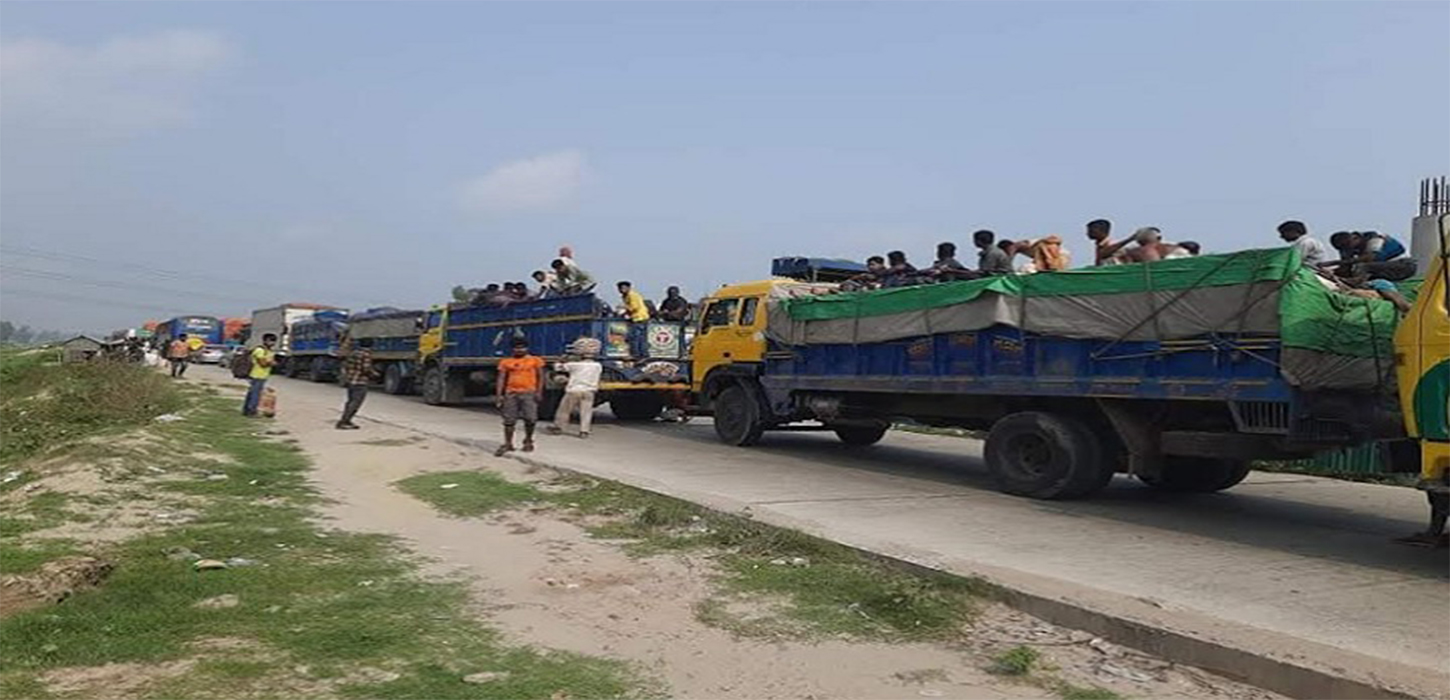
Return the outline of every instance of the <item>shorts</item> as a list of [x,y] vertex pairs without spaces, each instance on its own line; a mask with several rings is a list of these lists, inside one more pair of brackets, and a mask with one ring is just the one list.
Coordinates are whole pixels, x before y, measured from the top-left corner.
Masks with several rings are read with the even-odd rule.
[[538,404],[537,395],[533,393],[509,393],[504,395],[501,409],[504,426],[513,426],[521,417],[526,424],[535,424],[538,419]]

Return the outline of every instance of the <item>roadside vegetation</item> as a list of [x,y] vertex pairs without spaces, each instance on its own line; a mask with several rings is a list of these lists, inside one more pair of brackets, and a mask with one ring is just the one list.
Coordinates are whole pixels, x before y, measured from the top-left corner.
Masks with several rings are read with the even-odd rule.
[[1008,649],[996,656],[988,670],[994,674],[1026,683],[1048,690],[1063,700],[1121,700],[1121,696],[1114,691],[1096,686],[1083,686],[1070,683],[1057,676],[1054,669],[1045,663],[1042,654],[1036,649],[1022,644]]
[[[703,555],[715,562],[716,594],[696,606],[697,618],[705,624],[751,638],[813,640],[834,637],[890,642],[937,642],[970,644],[975,613],[987,600],[987,587],[983,583],[944,574],[904,568],[830,542],[612,482],[568,474],[537,483],[519,483],[487,471],[433,472],[401,480],[397,487],[455,517],[477,517],[518,508],[547,508],[581,524],[594,538],[617,541],[629,552],[644,557],[674,552]],[[1101,687],[1068,683],[1034,647],[1018,645],[993,656],[985,669],[1009,682],[1034,686],[1065,700],[1119,700],[1119,694]]]
[[[649,685],[622,663],[510,646],[469,614],[463,584],[422,580],[412,559],[388,538],[327,530],[313,522],[316,495],[306,481],[307,458],[262,422],[241,418],[233,402],[183,387],[147,369],[106,363],[57,365],[49,355],[8,351],[0,355],[5,446],[0,453],[0,492],[5,514],[0,521],[0,560],[7,599],[13,591],[40,591],[44,605],[0,607],[0,697],[148,697],[587,698],[637,695]],[[64,588],[47,573],[89,565],[90,580]]]
[[[483,471],[422,474],[399,482],[400,488],[455,516],[473,517],[508,508],[543,505],[581,519],[593,537],[620,541],[630,552],[643,556],[675,551],[708,553],[717,566],[718,594],[698,606],[697,615],[703,622],[744,636],[807,638],[833,635],[888,641],[952,640],[969,625],[985,590],[978,582],[948,575],[909,571],[840,545],[740,517],[713,512],[690,503],[614,483],[568,475],[538,486],[512,482]],[[739,605],[744,601],[772,601],[772,606]]]

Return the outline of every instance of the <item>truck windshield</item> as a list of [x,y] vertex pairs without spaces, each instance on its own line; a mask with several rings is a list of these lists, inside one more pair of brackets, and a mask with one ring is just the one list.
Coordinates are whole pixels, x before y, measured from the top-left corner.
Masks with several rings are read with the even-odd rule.
[[701,333],[706,332],[713,327],[729,325],[733,319],[740,299],[720,299],[711,303],[704,315],[701,326]]

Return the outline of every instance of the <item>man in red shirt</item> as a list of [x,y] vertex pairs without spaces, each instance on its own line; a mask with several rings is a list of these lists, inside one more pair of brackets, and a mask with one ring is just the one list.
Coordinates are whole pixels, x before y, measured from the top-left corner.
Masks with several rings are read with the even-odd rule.
[[502,412],[504,428],[504,443],[496,451],[496,456],[501,456],[514,450],[515,425],[520,418],[524,420],[525,434],[522,451],[531,452],[534,448],[533,438],[538,416],[538,407],[543,398],[545,360],[529,354],[527,340],[518,338],[513,341],[512,356],[499,362],[495,402]]

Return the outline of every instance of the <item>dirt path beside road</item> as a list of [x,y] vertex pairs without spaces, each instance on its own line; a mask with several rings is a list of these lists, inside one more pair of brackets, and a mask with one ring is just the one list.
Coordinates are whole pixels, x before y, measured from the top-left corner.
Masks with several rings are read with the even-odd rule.
[[[707,601],[719,600],[717,552],[692,550],[635,557],[620,542],[591,537],[588,517],[557,508],[511,507],[477,518],[450,517],[399,489],[396,482],[423,474],[483,472],[546,488],[557,474],[453,443],[363,419],[364,430],[342,432],[333,428],[343,395],[326,404],[318,392],[289,392],[284,383],[278,428],[288,432],[315,464],[313,476],[332,503],[324,510],[340,529],[398,536],[429,561],[430,574],[467,579],[479,614],[513,640],[544,647],[626,660],[665,684],[664,692],[677,697],[804,698],[970,697],[979,698],[1097,697],[1272,698],[1272,694],[1102,643],[1088,635],[1052,626],[985,600],[961,635],[948,641],[869,641],[835,634],[751,636],[738,627],[702,622]],[[1016,677],[994,668],[1005,652],[1025,647],[1034,655],[1028,671]],[[736,613],[770,610],[779,601],[766,597],[731,597]],[[197,373],[196,382],[231,383],[220,373]]]

